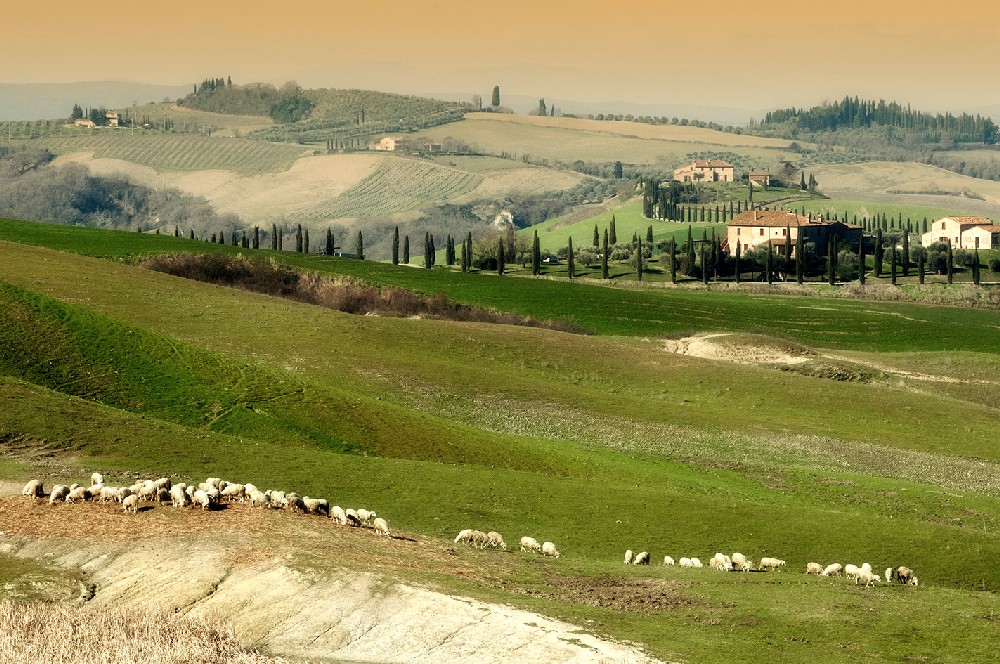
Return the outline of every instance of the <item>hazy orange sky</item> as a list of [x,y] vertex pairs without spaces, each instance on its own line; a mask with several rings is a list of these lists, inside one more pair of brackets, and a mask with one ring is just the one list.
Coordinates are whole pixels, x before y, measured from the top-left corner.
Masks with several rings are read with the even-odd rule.
[[974,108],[1000,103],[997,68],[1000,63],[1000,2],[971,0],[949,3],[920,0],[744,1],[681,2],[674,0],[432,0],[424,2],[373,0],[274,1],[176,0],[165,3],[83,3],[65,0],[10,3],[3,11],[3,49],[0,83],[118,80],[171,84],[193,83],[207,77],[230,75],[236,82],[297,80],[304,87],[359,87],[406,92],[477,92],[487,98],[494,84],[506,93],[589,101],[626,101],[730,106],[753,109],[811,104],[849,94],[897,99],[930,110]]

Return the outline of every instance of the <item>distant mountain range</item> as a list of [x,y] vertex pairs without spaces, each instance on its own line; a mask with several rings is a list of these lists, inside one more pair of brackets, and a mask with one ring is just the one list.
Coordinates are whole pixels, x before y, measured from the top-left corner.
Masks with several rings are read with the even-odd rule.
[[191,91],[191,86],[172,86],[114,81],[100,81],[54,84],[16,84],[0,83],[0,121],[68,118],[75,103],[85,107],[105,107],[113,109],[139,104],[162,101],[168,98],[172,100],[185,95]]

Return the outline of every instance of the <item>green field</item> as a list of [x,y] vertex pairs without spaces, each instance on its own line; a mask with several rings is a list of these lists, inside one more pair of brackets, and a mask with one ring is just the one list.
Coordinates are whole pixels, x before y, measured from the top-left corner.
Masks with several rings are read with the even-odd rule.
[[877,203],[866,201],[839,199],[827,199],[795,202],[784,205],[786,209],[807,213],[830,215],[837,214],[842,220],[845,213],[850,221],[857,217],[859,223],[864,216],[870,219],[884,214],[889,218],[898,220],[901,215],[917,224],[921,224],[925,218],[930,222],[941,217],[959,215],[969,215],[973,213],[958,208],[906,205],[896,205],[889,203]]
[[[1000,311],[811,297],[762,296],[681,289],[628,289],[541,279],[509,278],[287,254],[274,257],[306,269],[365,278],[547,318],[569,318],[599,333],[587,336],[508,326],[357,316],[149,272],[121,259],[211,246],[176,238],[0,221],[0,341],[8,351],[0,361],[0,440],[39,440],[80,467],[99,468],[113,478],[153,473],[189,478],[218,474],[378,508],[397,531],[435,538],[445,546],[461,528],[497,529],[513,541],[526,532],[556,542],[564,556],[559,561],[455,547],[454,558],[487,570],[482,577],[423,573],[407,560],[380,563],[380,572],[559,617],[620,640],[638,642],[655,657],[688,662],[989,661],[1000,632],[994,614],[1000,571],[988,563],[997,549],[1000,520],[1000,455],[995,444],[1000,343],[982,332],[1000,326]],[[663,338],[701,332],[765,333],[778,348],[803,344],[825,362],[881,367],[847,381],[754,363],[739,364],[666,353]],[[707,559],[716,551],[783,558],[788,569],[764,575],[621,565],[624,549]],[[922,586],[861,588],[842,579],[806,577],[805,563],[834,561],[914,567]],[[610,584],[634,593],[634,603],[603,605],[566,589],[583,582]],[[46,466],[0,461],[0,478],[18,479]]]

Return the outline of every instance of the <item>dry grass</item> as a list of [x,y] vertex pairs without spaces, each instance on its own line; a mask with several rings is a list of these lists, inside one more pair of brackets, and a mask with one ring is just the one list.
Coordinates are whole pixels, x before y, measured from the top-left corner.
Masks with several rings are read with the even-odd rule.
[[74,661],[126,663],[141,662],[145,664],[180,662],[258,664],[287,661],[241,648],[231,630],[202,621],[158,614],[133,608],[109,609],[0,601],[0,662],[63,662]]
[[358,279],[343,276],[329,277],[312,274],[301,274],[271,259],[236,257],[221,254],[180,254],[156,256],[144,262],[143,267],[175,276],[244,289],[249,291],[292,299],[352,314],[406,317],[421,317],[464,322],[481,322],[543,328],[580,334],[586,332],[577,326],[557,321],[541,321],[514,313],[503,313],[488,309],[456,303],[442,293],[428,295],[392,286],[372,286]]

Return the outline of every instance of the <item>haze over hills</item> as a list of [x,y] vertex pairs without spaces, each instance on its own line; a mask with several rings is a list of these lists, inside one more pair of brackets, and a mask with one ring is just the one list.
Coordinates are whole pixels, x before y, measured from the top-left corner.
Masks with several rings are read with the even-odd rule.
[[190,86],[176,86],[118,81],[93,81],[70,83],[40,83],[20,84],[0,83],[0,121],[48,119],[68,117],[73,105],[114,108],[172,99],[190,92]]

